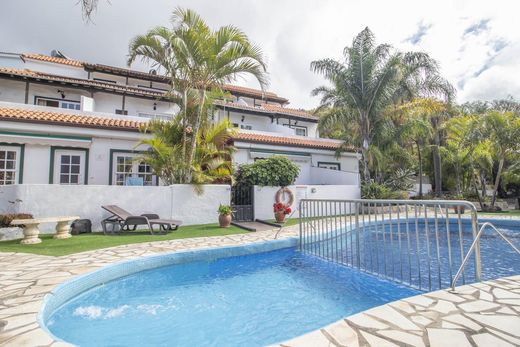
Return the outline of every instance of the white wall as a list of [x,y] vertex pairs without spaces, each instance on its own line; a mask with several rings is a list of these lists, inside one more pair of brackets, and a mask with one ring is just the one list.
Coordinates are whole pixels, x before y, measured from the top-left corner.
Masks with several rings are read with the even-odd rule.
[[50,162],[50,146],[34,144],[26,144],[24,152],[23,179],[23,183],[32,184],[47,183],[49,182]]
[[[294,185],[288,187],[293,193],[295,197],[295,200],[291,208],[295,211],[292,217],[297,218],[299,214],[298,208],[300,199],[338,199],[342,200],[349,199],[360,199],[360,187],[356,185]],[[254,200],[255,218],[260,219],[274,219],[273,207],[276,192],[281,188],[277,187],[266,187],[254,186]]]
[[312,167],[310,170],[310,181],[314,184],[319,184],[342,185],[359,185],[359,173],[355,172],[348,172],[316,167]]
[[[100,206],[114,204],[138,215],[144,213],[156,213],[162,218],[172,218],[182,220],[184,225],[214,223],[218,221],[217,207],[221,204],[230,204],[230,187],[226,185],[204,185],[202,195],[197,195],[191,185],[181,185],[150,187],[129,186],[125,187],[117,186],[100,186],[96,185],[82,186],[47,185],[21,185],[4,186],[0,188],[0,210],[7,210],[12,207],[6,202],[17,198],[22,200],[13,212],[20,212],[31,213],[35,217],[72,216],[76,215],[91,220],[93,224],[93,230],[101,230],[100,221],[110,215],[105,211]],[[55,224],[42,224],[40,230],[50,232],[54,231]]]

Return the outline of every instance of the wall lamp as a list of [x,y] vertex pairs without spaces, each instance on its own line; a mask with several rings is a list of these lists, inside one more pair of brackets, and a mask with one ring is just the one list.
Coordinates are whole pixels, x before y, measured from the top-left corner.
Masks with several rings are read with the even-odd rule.
[[241,121],[242,122],[244,122],[245,118],[244,114],[243,116],[242,114]]
[[60,90],[57,90],[57,93],[61,94],[62,99],[66,98],[65,97],[65,95],[64,91]]
[[154,102],[153,106],[153,110],[156,110],[157,108],[157,103]]

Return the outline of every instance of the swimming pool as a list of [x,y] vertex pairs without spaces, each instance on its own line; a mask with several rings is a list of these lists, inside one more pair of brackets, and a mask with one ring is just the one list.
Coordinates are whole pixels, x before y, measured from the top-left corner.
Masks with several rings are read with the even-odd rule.
[[[359,268],[384,278],[390,278],[400,282],[407,283],[426,291],[448,288],[463,259],[473,242],[473,237],[470,219],[450,218],[448,222],[444,220],[438,221],[436,230],[434,218],[413,220],[390,220],[360,224],[360,233],[352,232],[348,224],[344,229],[339,228],[327,233],[303,233],[304,252],[340,263]],[[517,253],[496,233],[489,227],[483,233],[480,240],[481,266],[481,279],[486,280],[520,274],[520,260]],[[479,219],[479,226],[486,222],[491,222],[507,236],[516,246],[520,248],[520,220]],[[472,255],[458,284],[475,282],[475,268],[474,255]]]
[[[143,266],[139,261],[127,262],[122,265],[111,266],[59,287],[47,300],[41,319],[51,333],[60,339],[81,346],[123,345],[128,346],[172,345],[179,346],[257,346],[280,342],[319,328],[347,316],[390,301],[417,294],[418,291],[298,252],[294,247],[287,247],[287,241],[275,241],[280,249],[264,251],[258,246],[231,247],[233,255],[218,249],[157,257],[147,265],[164,265],[165,261],[171,264],[138,272],[106,282],[102,272],[112,272],[111,277],[119,270],[132,271],[132,265]],[[92,286],[99,283],[84,292],[84,287]]]

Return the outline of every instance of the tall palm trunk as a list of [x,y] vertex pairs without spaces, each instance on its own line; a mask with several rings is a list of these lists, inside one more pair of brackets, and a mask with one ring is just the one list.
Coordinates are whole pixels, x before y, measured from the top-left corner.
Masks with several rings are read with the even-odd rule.
[[500,178],[503,168],[504,162],[504,158],[502,155],[500,159],[497,174],[495,180],[494,186],[492,199],[491,204],[491,208],[493,208],[495,204],[498,190],[500,182]]
[[203,86],[199,91],[199,99],[200,97],[199,103],[198,112],[196,116],[193,128],[192,135],[192,139],[191,144],[186,163],[188,167],[188,173],[187,177],[189,181],[191,178],[191,171],[192,163],[196,148],[197,143],[197,138],[201,123],[203,110],[204,110],[204,103],[206,92],[206,90]]
[[422,198],[423,196],[423,178],[422,159],[422,155],[419,141],[416,141],[417,151],[418,155],[419,175],[419,197]]
[[437,128],[437,120],[434,120],[434,145],[432,151],[433,157],[434,171],[435,189],[436,197],[440,197],[442,193],[442,175],[441,160],[439,151],[440,145],[440,136],[439,132]]
[[[187,108],[187,91],[185,88],[183,91],[182,101],[183,103],[184,113],[182,121],[183,128],[182,147],[182,158],[185,164],[186,163],[187,163],[186,157],[187,137],[186,129],[187,125],[187,115],[188,117]],[[182,183],[188,183],[187,172],[187,168],[183,166],[181,176]]]

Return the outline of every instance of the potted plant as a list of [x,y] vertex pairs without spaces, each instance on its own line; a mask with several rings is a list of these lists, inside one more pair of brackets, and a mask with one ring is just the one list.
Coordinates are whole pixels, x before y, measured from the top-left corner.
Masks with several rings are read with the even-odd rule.
[[276,222],[279,223],[285,223],[285,221],[286,215],[290,214],[292,212],[291,208],[287,206],[283,203],[282,202],[278,202],[273,204],[273,209],[275,217]]
[[232,215],[233,211],[230,205],[224,205],[220,204],[218,209],[219,217],[219,224],[221,228],[226,228],[230,226],[232,219]]

